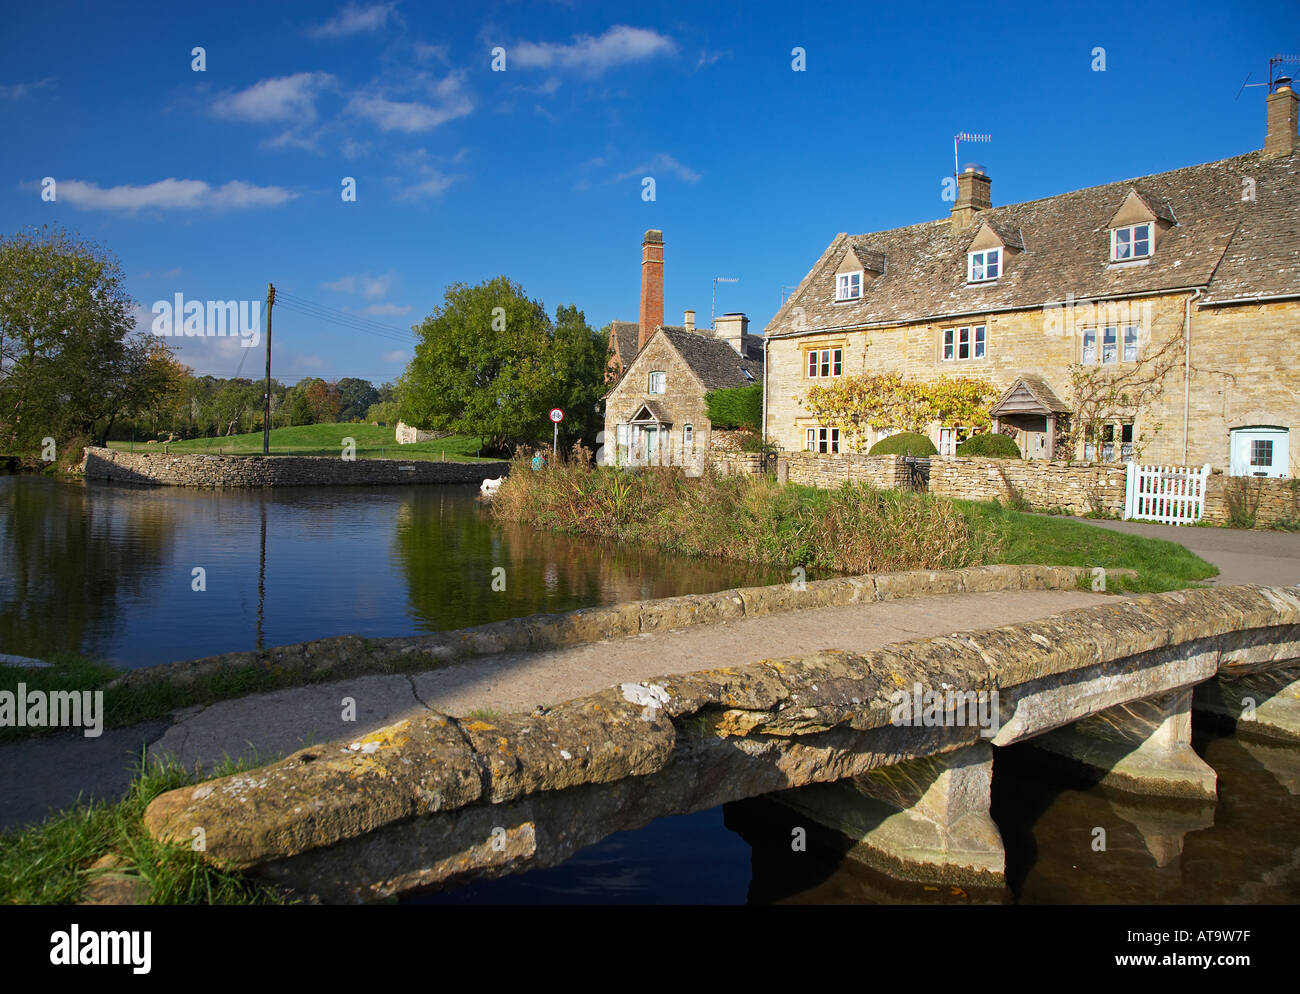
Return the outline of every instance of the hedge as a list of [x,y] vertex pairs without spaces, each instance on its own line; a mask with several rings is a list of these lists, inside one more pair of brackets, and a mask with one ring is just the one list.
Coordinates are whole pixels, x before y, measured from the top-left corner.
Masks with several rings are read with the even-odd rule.
[[762,407],[762,384],[755,384],[751,386],[711,390],[705,394],[706,412],[713,427],[727,429],[744,428],[756,433],[761,429]]
[[930,456],[937,454],[937,450],[932,442],[926,435],[912,432],[903,432],[889,436],[873,445],[867,455],[909,455],[921,457]]
[[1015,441],[1009,436],[999,433],[980,433],[962,442],[956,448],[956,454],[962,456],[977,456],[999,458],[1021,458],[1021,453]]

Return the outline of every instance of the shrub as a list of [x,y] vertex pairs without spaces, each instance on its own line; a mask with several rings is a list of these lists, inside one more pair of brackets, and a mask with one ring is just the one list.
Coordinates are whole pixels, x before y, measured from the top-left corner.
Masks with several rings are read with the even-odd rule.
[[1015,441],[1008,436],[998,433],[980,433],[958,444],[956,454],[960,456],[974,456],[998,458],[1021,458],[1021,453]]
[[908,455],[922,457],[936,455],[938,450],[927,436],[919,433],[909,432],[902,432],[885,438],[873,445],[867,455]]
[[760,383],[745,387],[712,390],[706,393],[705,398],[707,414],[712,425],[719,428],[743,428],[753,432],[760,431],[762,414],[762,387]]

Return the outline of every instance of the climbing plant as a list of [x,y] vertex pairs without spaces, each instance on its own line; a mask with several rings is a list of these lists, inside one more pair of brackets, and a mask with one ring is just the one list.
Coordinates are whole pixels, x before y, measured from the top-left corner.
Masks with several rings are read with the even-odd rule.
[[801,402],[818,421],[839,426],[853,451],[864,451],[868,428],[924,433],[933,422],[986,429],[991,426],[990,408],[998,393],[997,388],[986,380],[963,377],[943,378],[930,382],[906,379],[897,373],[878,373],[844,377],[830,384],[811,386]]

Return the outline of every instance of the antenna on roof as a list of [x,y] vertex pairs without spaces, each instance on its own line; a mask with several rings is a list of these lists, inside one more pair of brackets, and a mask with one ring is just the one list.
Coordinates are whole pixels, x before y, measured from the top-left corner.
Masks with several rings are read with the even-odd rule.
[[1300,55],[1288,54],[1275,54],[1269,61],[1269,79],[1267,83],[1250,83],[1249,78],[1254,73],[1249,73],[1239,90],[1234,101],[1240,97],[1242,91],[1248,87],[1267,86],[1269,94],[1275,92],[1279,87],[1291,85],[1293,76],[1275,73],[1277,66],[1288,65],[1300,69]]
[[730,283],[739,283],[739,278],[715,277],[713,281],[713,292],[711,308],[711,318],[710,327],[716,327],[716,295],[717,285],[719,282]]
[[961,131],[953,136],[954,144],[954,176],[959,175],[958,161],[959,157],[958,148],[958,143],[962,141],[971,142],[991,142],[991,135],[980,133],[973,134]]

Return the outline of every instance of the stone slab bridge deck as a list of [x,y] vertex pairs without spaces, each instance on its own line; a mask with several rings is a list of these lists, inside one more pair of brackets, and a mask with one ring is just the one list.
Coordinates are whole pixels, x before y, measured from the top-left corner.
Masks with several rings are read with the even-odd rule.
[[[1030,740],[1123,790],[1205,803],[1215,799],[1215,774],[1189,747],[1194,689],[1203,708],[1233,716],[1282,742],[1299,743],[1294,669],[1300,657],[1300,589],[1244,586],[1112,599],[1033,620],[852,651],[837,648],[637,680],[528,713],[458,718],[430,708],[364,735],[300,750],[271,766],[163,794],[149,806],[145,822],[154,835],[187,842],[202,836],[207,857],[335,902],[372,900],[555,864],[612,832],[639,827],[656,818],[768,793],[854,840],[862,853],[905,878],[997,886],[1006,866],[1000,836],[989,814],[992,747]],[[720,621],[732,594],[739,613],[745,591],[636,606],[638,627],[652,631]],[[810,582],[808,591],[768,596],[833,607],[881,596],[880,577]],[[535,645],[582,626],[569,615],[483,627],[477,637],[499,645],[524,638]],[[1027,566],[1018,585],[1065,586],[1066,573]],[[1002,567],[958,572],[961,590],[988,584]],[[607,629],[626,605],[586,613]]]

